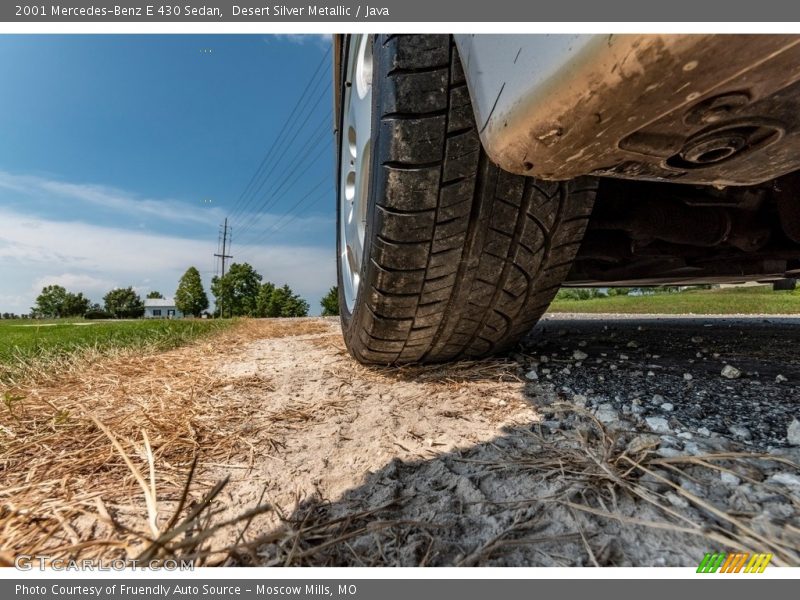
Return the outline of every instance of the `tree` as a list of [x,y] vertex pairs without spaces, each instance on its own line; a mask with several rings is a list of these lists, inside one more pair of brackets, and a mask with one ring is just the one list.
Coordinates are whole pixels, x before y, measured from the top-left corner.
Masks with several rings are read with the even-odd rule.
[[600,297],[607,295],[595,288],[561,288],[557,294],[555,299],[564,300],[585,300]]
[[338,286],[333,286],[325,296],[321,299],[320,303],[322,307],[322,316],[335,316],[339,315]]
[[204,310],[208,308],[209,304],[208,298],[204,289],[199,271],[192,265],[184,274],[181,278],[177,289],[175,293],[175,304],[178,310],[184,313],[199,317]]
[[272,317],[300,317],[307,316],[309,307],[308,303],[298,295],[293,293],[290,287],[286,284],[279,288],[275,287],[268,305],[267,316]]
[[97,303],[93,303],[87,310],[84,314],[84,318],[92,320],[95,319],[106,319],[111,318],[111,315],[105,311],[101,305]]
[[256,316],[264,318],[262,317],[278,316],[269,314],[273,309],[272,300],[275,289],[275,285],[270,282],[266,282],[262,284],[257,297],[257,307]]
[[50,285],[44,287],[36,300],[36,304],[31,310],[37,317],[58,318],[62,316],[63,308],[67,293],[66,289],[62,286],[58,285]]
[[148,293],[146,297],[148,299],[164,299],[164,296],[158,291],[153,290]]
[[36,306],[32,307],[32,314],[36,317],[60,318],[67,317],[82,316],[89,308],[91,301],[80,292],[76,294],[69,292],[63,287],[59,285],[51,285],[43,288],[41,293],[36,300]]
[[82,316],[90,309],[90,300],[81,293],[74,294],[67,291],[62,306],[61,316],[67,317]]
[[304,317],[308,315],[309,307],[308,302],[297,294],[294,293],[288,285],[284,285],[281,289],[287,298],[281,311],[281,317]]
[[612,296],[625,296],[629,295],[633,288],[625,287],[612,287],[608,289],[607,295]]
[[103,298],[105,307],[105,311],[115,318],[136,318],[141,317],[144,313],[144,303],[131,286],[127,288],[118,288],[110,291]]
[[220,316],[257,316],[257,310],[258,296],[260,291],[262,276],[255,271],[252,266],[247,263],[233,263],[228,272],[222,277],[213,277],[211,284],[211,290],[216,300],[217,310]]

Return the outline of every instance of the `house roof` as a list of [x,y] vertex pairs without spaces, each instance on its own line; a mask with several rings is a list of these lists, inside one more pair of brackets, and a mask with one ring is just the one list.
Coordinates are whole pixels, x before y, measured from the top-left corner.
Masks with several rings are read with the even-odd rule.
[[166,307],[170,308],[174,308],[175,306],[174,300],[171,298],[155,299],[151,299],[149,298],[144,300],[145,307],[158,308],[162,308]]

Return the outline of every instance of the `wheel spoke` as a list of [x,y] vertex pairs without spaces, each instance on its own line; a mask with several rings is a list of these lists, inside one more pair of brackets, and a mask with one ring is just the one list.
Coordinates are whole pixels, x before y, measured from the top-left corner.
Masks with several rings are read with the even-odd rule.
[[372,68],[371,37],[353,35],[348,53],[346,68],[346,83],[343,100],[344,114],[340,154],[341,158],[340,171],[341,188],[339,194],[341,250],[340,262],[346,301],[349,309],[353,310],[358,290],[363,259],[367,207],[369,200],[369,187],[372,116]]

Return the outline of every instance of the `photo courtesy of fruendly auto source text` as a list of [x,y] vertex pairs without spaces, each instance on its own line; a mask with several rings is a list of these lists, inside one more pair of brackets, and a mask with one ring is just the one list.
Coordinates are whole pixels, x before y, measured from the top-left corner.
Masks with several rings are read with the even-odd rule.
[[0,5],[0,597],[15,600],[386,600],[555,596],[637,598],[797,596],[800,562],[800,7],[785,2],[582,0],[556,2],[375,0],[299,1],[16,0]]

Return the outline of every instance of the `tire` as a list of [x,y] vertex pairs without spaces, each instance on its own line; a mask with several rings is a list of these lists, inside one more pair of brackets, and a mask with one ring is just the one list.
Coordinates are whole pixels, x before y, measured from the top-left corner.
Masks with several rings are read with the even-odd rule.
[[[339,142],[338,276],[342,330],[347,348],[359,362],[376,364],[427,363],[481,357],[509,349],[528,333],[549,305],[567,275],[584,233],[596,193],[596,179],[582,178],[567,182],[551,182],[510,174],[493,165],[482,149],[462,68],[451,36],[435,35],[374,36],[372,43],[372,92],[371,147],[362,258],[359,266],[357,294],[345,297],[348,244],[342,227],[348,213],[342,172],[347,146]],[[350,39],[344,41],[341,89],[346,91]],[[339,139],[346,139],[344,108],[339,114]]]

